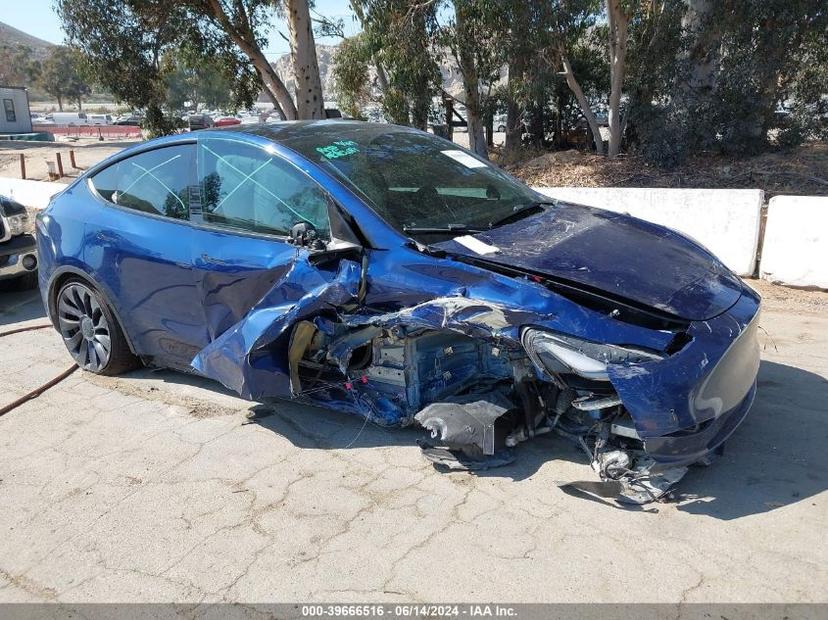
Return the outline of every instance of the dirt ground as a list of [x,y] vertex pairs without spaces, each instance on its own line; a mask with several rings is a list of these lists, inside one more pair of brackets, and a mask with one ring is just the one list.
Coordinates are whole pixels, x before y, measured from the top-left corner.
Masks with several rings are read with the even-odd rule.
[[[66,175],[61,181],[65,182],[79,175],[85,169],[126,147],[133,144],[137,141],[120,139],[100,141],[96,138],[77,138],[79,139],[56,142],[39,142],[5,141],[0,142],[0,177],[21,178],[19,157],[22,152],[25,156],[26,178],[33,180],[49,180],[48,175],[47,161],[55,161],[57,152],[61,154],[64,171]],[[70,150],[74,150],[76,163],[82,170],[72,169],[70,161]]]
[[739,158],[711,155],[693,158],[676,170],[666,171],[650,165],[637,156],[624,154],[613,161],[585,151],[571,150],[546,153],[517,162],[503,164],[508,171],[530,185],[593,187],[613,186],[618,187],[669,187],[692,188],[756,188],[764,190],[768,198],[778,194],[813,195],[828,195],[828,142],[806,144],[790,151],[767,153],[755,157]]

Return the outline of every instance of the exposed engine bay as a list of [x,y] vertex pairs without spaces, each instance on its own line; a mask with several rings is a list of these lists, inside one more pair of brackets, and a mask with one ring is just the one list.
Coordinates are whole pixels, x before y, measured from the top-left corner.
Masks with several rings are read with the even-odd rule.
[[[561,485],[566,492],[639,505],[662,498],[695,462],[707,464],[748,413],[755,394],[759,355],[756,335],[759,299],[749,292],[734,298],[728,310],[701,320],[691,320],[654,308],[568,285],[526,271],[489,269],[448,260],[440,273],[469,279],[468,286],[434,286],[435,279],[425,282],[429,290],[366,286],[372,269],[387,274],[399,268],[382,262],[391,258],[378,253],[359,262],[343,259],[324,265],[301,253],[246,316],[199,352],[190,364],[201,374],[218,380],[247,399],[262,401],[290,398],[355,414],[380,426],[420,425],[432,435],[420,443],[424,456],[440,470],[483,470],[512,463],[521,443],[551,433],[572,442],[586,457],[599,479]],[[400,287],[410,282],[409,273],[428,274],[430,255],[413,251]]]
[[[601,481],[613,483],[598,491],[626,503],[641,504],[658,499],[685,474],[686,466],[661,470],[645,452],[632,421],[609,383],[571,375],[563,365],[550,380],[538,381],[540,368],[524,350],[511,349],[506,342],[492,342],[455,332],[398,326],[388,329],[372,325],[353,328],[322,319],[300,322],[293,332],[290,349],[293,397],[324,401],[342,389],[350,395],[354,410],[378,425],[408,425],[416,423],[430,432],[430,440],[420,442],[425,457],[441,470],[480,470],[512,463],[515,446],[538,435],[554,433],[575,443],[585,454]],[[538,336],[531,330],[524,330],[524,342]]]

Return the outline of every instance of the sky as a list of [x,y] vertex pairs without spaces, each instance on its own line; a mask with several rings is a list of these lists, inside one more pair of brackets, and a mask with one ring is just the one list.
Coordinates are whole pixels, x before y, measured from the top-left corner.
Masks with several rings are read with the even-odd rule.
[[[59,19],[53,9],[53,0],[0,0],[0,21],[34,36],[56,44],[63,43],[64,36]],[[344,20],[347,34],[353,34],[357,29],[350,12],[348,0],[315,0],[315,12],[330,18],[340,18]],[[279,30],[287,36],[287,26],[283,21],[275,20],[268,44],[264,51],[271,61],[289,51],[289,44],[278,34]],[[317,43],[330,44],[338,43],[338,39],[318,39]]]

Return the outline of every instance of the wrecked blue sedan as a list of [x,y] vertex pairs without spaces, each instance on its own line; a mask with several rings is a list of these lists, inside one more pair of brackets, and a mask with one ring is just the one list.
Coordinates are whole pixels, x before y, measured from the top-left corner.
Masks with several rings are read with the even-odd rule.
[[422,452],[441,469],[481,469],[511,462],[517,444],[553,431],[582,447],[601,480],[597,493],[638,504],[660,497],[693,463],[706,463],[745,417],[754,398],[759,360],[756,334],[760,298],[702,246],[674,231],[628,216],[551,200],[450,142],[410,128],[358,122],[321,121],[200,132],[151,141],[122,151],[82,175],[38,217],[41,292],[50,317],[78,366],[95,373],[116,374],[141,363],[197,372],[256,402],[288,398],[349,411],[385,427],[417,423],[431,432]]

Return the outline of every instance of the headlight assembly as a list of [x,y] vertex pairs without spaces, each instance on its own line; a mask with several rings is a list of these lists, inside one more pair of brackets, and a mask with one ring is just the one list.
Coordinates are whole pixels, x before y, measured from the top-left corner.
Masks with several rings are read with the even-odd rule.
[[611,364],[639,363],[663,359],[657,353],[612,345],[595,343],[571,336],[532,328],[527,328],[522,331],[521,341],[530,358],[539,369],[551,375],[574,373],[587,379],[602,381],[608,381],[607,366]]
[[26,213],[8,216],[5,217],[5,219],[11,236],[16,236],[24,233],[28,221],[28,217]]

